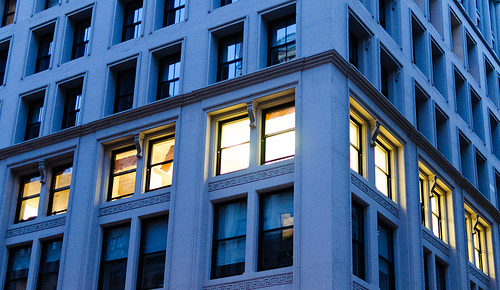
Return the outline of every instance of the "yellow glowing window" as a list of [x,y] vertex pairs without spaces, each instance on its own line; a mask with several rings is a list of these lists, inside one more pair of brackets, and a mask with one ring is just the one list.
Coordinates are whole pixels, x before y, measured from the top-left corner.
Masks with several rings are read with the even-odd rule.
[[174,148],[174,138],[168,138],[166,139],[162,139],[151,142],[150,147],[150,152],[148,165],[147,172],[147,190],[152,190],[169,186],[172,184],[172,172],[173,168]]
[[68,200],[69,196],[71,179],[72,175],[72,166],[68,166],[60,168],[54,170],[54,173],[49,203],[49,210],[48,215],[52,215],[62,213],[67,211]]
[[294,103],[291,103],[264,111],[263,147],[262,162],[265,164],[291,158],[295,155],[295,110]]
[[361,132],[359,123],[351,118],[350,121],[350,168],[356,172],[362,175],[361,168]]
[[18,204],[18,213],[16,218],[16,222],[21,222],[29,220],[36,218],[38,214],[38,210],[40,193],[41,185],[40,180],[40,176],[32,176],[23,179],[21,183],[20,190],[20,194]]
[[385,195],[391,198],[390,181],[391,178],[390,173],[390,151],[384,146],[377,141],[375,148],[375,184],[377,189]]
[[474,258],[474,264],[482,271],[484,271],[483,264],[483,255],[481,239],[482,240],[481,234],[482,236],[482,230],[478,227],[477,226],[475,232],[473,235]]
[[113,152],[111,174],[109,189],[108,200],[113,200],[123,198],[132,195],[134,191],[136,175],[137,160],[136,153],[136,149],[133,147],[129,147],[115,152]]
[[217,174],[223,174],[247,168],[249,166],[250,152],[250,122],[248,117],[245,116],[236,118],[220,123],[219,128],[218,157],[218,167]]
[[443,239],[442,230],[442,225],[441,204],[441,195],[435,192],[433,192],[430,198],[431,209],[432,213],[432,230],[435,236],[440,237],[438,238]]

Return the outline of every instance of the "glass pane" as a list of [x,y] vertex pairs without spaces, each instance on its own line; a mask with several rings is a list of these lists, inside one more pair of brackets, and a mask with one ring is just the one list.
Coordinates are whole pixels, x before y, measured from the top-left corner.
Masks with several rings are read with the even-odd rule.
[[392,232],[387,228],[386,227],[379,224],[378,229],[378,255],[382,257],[389,261],[393,260],[392,259],[392,252],[391,254],[392,248]]
[[229,204],[218,207],[217,216],[218,216],[217,237],[218,240],[228,238],[245,235],[246,233],[246,224],[247,208],[247,204],[246,200],[242,200],[242,201]]
[[391,272],[390,267],[391,267],[389,263],[380,258],[379,259],[379,284],[380,290],[390,290],[391,288]]
[[265,134],[267,135],[285,130],[290,129],[295,127],[295,106],[289,107],[267,113],[265,119]]
[[67,208],[69,196],[69,190],[70,192],[69,188],[68,190],[59,191],[54,193],[53,197],[52,206],[51,212],[58,212],[66,210]]
[[165,257],[165,252],[162,253],[150,255],[145,256],[144,259],[142,269],[142,279],[141,283],[142,289],[149,289],[162,287],[164,284]]
[[240,145],[221,150],[220,170],[220,174],[223,174],[247,168],[249,165],[250,150],[250,146],[249,142],[244,144]]
[[134,192],[136,173],[135,171],[133,172],[118,176],[115,176],[113,179],[112,198],[120,197],[121,196],[131,194]]
[[[49,289],[57,289],[58,272],[50,274],[46,274],[40,277],[40,279],[38,289],[42,290]],[[21,288],[24,289],[26,288]]]
[[114,174],[134,169],[136,168],[137,160],[136,153],[137,153],[135,149],[134,149],[123,152],[115,154],[114,166],[114,170],[113,172]]
[[388,182],[387,175],[381,170],[377,167],[375,169],[375,184],[377,189],[385,195],[388,196],[389,191],[388,190]]
[[120,259],[127,258],[128,253],[129,233],[130,229],[129,226],[112,229],[108,231],[106,246],[105,261],[108,261]]
[[172,175],[173,163],[166,163],[168,164],[164,164],[152,167],[150,171],[149,190],[151,190],[163,187],[170,186],[172,183]]
[[99,289],[106,290],[118,290],[125,289],[125,283],[126,269],[127,259],[123,259],[116,261],[108,262],[104,263],[102,273],[102,289],[100,286]]
[[71,167],[64,169],[61,171],[55,173],[55,182],[54,189],[63,188],[61,187],[66,187],[70,186],[72,173],[72,167]]
[[440,237],[439,222],[438,218],[434,215],[432,215],[432,230],[435,236]]
[[263,197],[263,219],[262,230],[265,231],[266,230],[284,227],[293,226],[294,221],[293,200],[293,192],[291,191],[282,193],[269,195]]
[[357,148],[359,148],[359,126],[351,120],[350,123],[350,143]]
[[293,265],[293,229],[287,229],[283,230],[280,230],[263,233],[261,249],[260,266],[262,271],[263,270],[282,267],[289,266]]
[[38,176],[29,179],[29,180],[25,181],[24,180],[23,189],[22,197],[26,197],[39,194],[40,192],[41,185],[40,180],[40,176]]
[[377,144],[377,145],[375,148],[375,165],[380,168],[383,172],[387,173],[388,171],[388,152],[383,148]]
[[435,194],[434,196],[432,196],[430,200],[431,200],[431,205],[432,213],[437,214],[435,215],[439,215],[439,211],[437,199],[438,198]]
[[10,267],[11,273],[10,279],[16,278],[27,277],[28,275],[28,270],[30,262],[31,251],[31,247],[26,247],[28,248],[24,248],[12,250],[10,254],[12,255],[11,262],[12,263]]
[[39,197],[29,199],[21,201],[21,206],[20,211],[19,220],[26,220],[35,218],[37,216],[38,212]]
[[266,138],[265,159],[266,163],[273,160],[281,159],[281,158],[293,156],[295,152],[295,131],[291,131],[286,133],[285,133]]
[[223,148],[243,143],[249,142],[250,138],[250,122],[248,117],[242,118],[234,121],[223,123],[221,127],[221,148]]
[[155,142],[152,146],[152,153],[151,164],[155,164],[173,160],[174,154],[174,144],[175,140],[172,138],[173,139],[164,140],[159,142]]
[[245,237],[241,237],[241,238],[229,240],[218,242],[217,247],[217,266],[237,264],[238,263],[244,263],[245,259]]
[[350,146],[350,168],[356,172],[360,173],[359,172],[359,166],[358,151],[352,146]]
[[143,234],[144,239],[142,247],[143,251],[143,254],[147,254],[166,250],[167,234],[167,217],[163,217],[158,219],[146,220],[143,224]]

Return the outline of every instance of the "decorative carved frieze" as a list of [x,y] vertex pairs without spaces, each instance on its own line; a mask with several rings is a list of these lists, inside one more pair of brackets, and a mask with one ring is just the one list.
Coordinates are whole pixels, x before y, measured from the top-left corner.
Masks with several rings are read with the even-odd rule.
[[27,234],[39,231],[53,228],[65,225],[66,219],[66,217],[62,217],[60,218],[44,222],[34,224],[21,227],[13,229],[7,230],[6,234],[6,238]]
[[473,266],[471,265],[469,265],[469,273],[475,277],[487,286],[489,287],[490,281],[488,277],[486,276]]
[[372,189],[361,180],[352,174],[351,175],[351,183],[360,189],[377,202],[391,213],[396,217],[399,218],[399,211],[397,207],[395,206],[390,202],[388,202],[384,196],[381,196],[379,192]]
[[159,195],[149,197],[128,202],[109,206],[103,207],[99,209],[99,217],[114,214],[147,206],[149,206],[170,201],[170,192],[165,194]]
[[245,280],[226,283],[203,287],[203,290],[245,290],[258,289],[276,286],[289,284],[293,284],[293,273],[285,273],[287,274],[282,274],[252,279]]
[[431,244],[443,253],[448,256],[450,255],[450,250],[448,246],[443,244],[444,243],[434,236],[430,234],[424,229],[422,229],[422,237]]

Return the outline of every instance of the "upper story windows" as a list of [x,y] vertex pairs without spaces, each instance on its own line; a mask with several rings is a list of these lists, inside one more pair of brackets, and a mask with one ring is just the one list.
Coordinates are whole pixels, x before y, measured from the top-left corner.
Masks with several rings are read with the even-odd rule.
[[[0,51],[0,85],[3,85],[5,82],[5,74],[6,70],[8,53],[8,49],[3,49],[1,50]],[[0,47],[4,45],[0,44]]]
[[54,20],[47,24],[40,27],[33,28],[28,50],[27,59],[27,65],[25,73],[27,75],[29,75],[47,70],[52,67],[52,55],[54,51],[53,49],[54,33],[56,25],[56,21]]
[[362,143],[362,132],[360,123],[351,117],[350,120],[350,128],[349,132],[350,136],[350,168],[356,172],[362,175],[362,150],[363,152]]
[[177,23],[184,21],[185,15],[185,0],[165,0],[163,26],[164,27]]
[[114,105],[113,113],[117,113],[126,110],[131,109],[133,105],[135,81],[136,70],[134,66],[133,68],[118,72],[116,76],[116,85]]
[[247,168],[249,166],[250,152],[250,122],[248,116],[242,116],[219,123],[219,129],[220,139],[218,149],[218,174],[223,174]]
[[69,165],[68,165],[53,169],[53,174],[49,199],[48,211],[48,215],[53,215],[65,212],[67,211],[72,173],[72,167]]
[[238,0],[220,0],[220,6],[223,6],[236,2],[240,1]]
[[53,39],[53,32],[49,32],[38,37],[38,49],[35,68],[35,73],[37,73],[48,69],[50,64],[50,59],[53,52],[53,45],[52,47]]
[[157,101],[158,100],[178,95],[179,94],[180,62],[180,53],[175,53],[175,54],[163,57],[159,61],[158,87]]
[[124,15],[122,35],[122,42],[128,40],[139,37],[141,35],[142,31],[143,8],[143,4],[142,0],[135,0],[127,2],[123,5],[125,5],[124,10]]
[[91,20],[90,18],[86,18],[75,23],[74,30],[73,45],[72,50],[71,59],[75,59],[83,56],[88,54],[90,34],[90,30]]
[[2,27],[13,23],[14,22],[14,18],[17,2],[17,0],[5,0],[5,6],[4,6],[2,22]]
[[219,44],[217,77],[217,81],[220,81],[234,78],[242,75],[243,45],[243,32],[239,32],[219,39]]
[[263,125],[262,141],[263,151],[261,164],[265,164],[270,163],[286,159],[293,158],[295,151],[295,105],[289,103],[281,106],[263,110]]
[[61,129],[64,129],[72,127],[78,124],[80,113],[82,93],[82,86],[80,85],[73,88],[66,90],[65,94],[65,98],[63,116]]
[[273,21],[269,23],[269,38],[268,65],[272,65],[281,63],[286,61],[295,59],[296,55],[296,24],[295,15],[291,15]]
[[27,120],[26,125],[25,136],[24,140],[29,140],[37,137],[40,135],[40,131],[43,113],[43,108],[44,102],[43,97],[42,99],[38,99],[30,101],[29,100]]
[[38,214],[39,201],[40,197],[41,188],[40,175],[35,175],[33,176],[23,177],[20,183],[20,189],[17,208],[16,221],[17,222],[27,221],[36,218]]

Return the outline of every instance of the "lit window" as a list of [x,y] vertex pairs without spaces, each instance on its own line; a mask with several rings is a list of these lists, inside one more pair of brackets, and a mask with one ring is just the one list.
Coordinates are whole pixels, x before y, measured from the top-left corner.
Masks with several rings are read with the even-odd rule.
[[5,289],[27,289],[27,282],[28,278],[30,261],[31,253],[31,245],[26,246],[10,249],[9,252],[9,259],[8,263],[6,279],[5,284]]
[[469,257],[469,261],[474,265],[480,270],[487,274],[488,274],[488,264],[487,243],[487,235],[489,235],[488,231],[489,227],[482,218],[469,207],[465,204],[465,218],[467,234],[467,242]]
[[158,87],[158,91],[157,100],[166,98],[178,95],[179,91],[180,62],[180,53],[179,53],[160,59]]
[[62,125],[61,129],[64,129],[72,127],[78,124],[79,117],[80,113],[81,100],[82,94],[82,85],[77,87],[73,88],[66,91],[65,103],[64,108]]
[[442,204],[441,206],[442,201],[442,197],[440,193],[439,194],[437,189],[435,191],[431,193],[430,201],[432,216],[432,230],[435,236],[440,237],[438,238],[443,239],[442,220]]
[[444,231],[446,230],[446,223],[443,221],[445,213],[446,201],[446,190],[441,182],[438,184],[438,179],[425,167],[425,173],[424,170],[420,170],[419,185],[420,197],[421,213],[422,225],[430,229],[435,236],[444,241],[445,237]]
[[74,32],[73,45],[71,59],[75,59],[83,56],[88,54],[90,34],[90,27],[91,21],[89,17],[76,23]]
[[125,289],[125,278],[126,274],[128,251],[129,245],[130,225],[122,226],[105,230],[103,240],[101,261],[99,285],[98,289],[104,290],[119,289]]
[[58,240],[43,242],[42,247],[42,252],[39,271],[37,287],[40,289],[57,289],[57,283],[60,264],[62,244],[62,239],[58,239]]
[[163,22],[163,27],[164,27],[177,23],[181,22],[184,20],[185,8],[185,0],[166,0],[165,3],[165,10]]
[[46,0],[45,2],[44,9],[47,9],[55,6],[59,4],[59,0]]
[[43,112],[43,106],[44,102],[43,99],[33,100],[33,101],[29,102],[29,108],[27,121],[25,135],[25,140],[29,140],[35,138],[37,138],[40,134],[40,130]]
[[365,254],[364,246],[365,248],[364,233],[364,208],[360,205],[354,201],[352,201],[352,248],[353,270],[353,274],[362,279],[365,279]]
[[242,44],[243,38],[243,33],[237,33],[232,35],[225,37],[219,40],[219,53],[218,60],[217,81],[227,80],[242,75],[242,62],[243,48]]
[[135,186],[136,172],[137,162],[136,149],[133,147],[129,147],[124,149],[113,152],[112,157],[112,163],[108,197],[108,201],[122,198],[130,196],[133,194]]
[[149,219],[142,222],[142,232],[140,253],[139,262],[138,280],[137,289],[150,289],[164,287],[164,275],[166,254],[167,232],[167,219],[166,215],[161,217]]
[[2,23],[2,27],[13,23],[14,21],[14,17],[16,8],[16,4],[17,0],[5,0],[5,5],[4,10]]
[[393,235],[393,230],[387,225],[380,220],[378,220],[378,250],[379,264],[378,262],[379,270],[379,286],[380,290],[394,290],[395,288],[394,254]]
[[296,26],[295,15],[291,15],[280,19],[278,19],[269,23],[269,48],[268,65],[272,65],[277,64],[291,60],[295,59],[296,55]]
[[37,73],[48,69],[49,68],[50,60],[52,53],[53,45],[53,32],[50,32],[39,37],[38,42],[38,50],[35,69],[35,73]]
[[248,117],[245,116],[232,119],[219,123],[219,133],[220,135],[218,145],[218,167],[217,174],[223,174],[247,168],[249,166],[250,152],[250,122]]
[[362,158],[361,135],[361,125],[355,120],[352,117],[350,120],[350,168],[356,172],[362,174]]
[[66,166],[54,170],[53,172],[52,185],[50,193],[49,204],[49,210],[48,215],[53,215],[65,212],[67,211],[68,201],[69,197],[71,180],[72,174],[72,166]]
[[385,195],[392,199],[391,185],[390,182],[391,182],[390,155],[390,151],[383,145],[377,141],[375,148],[375,184],[377,189]]
[[167,138],[165,139],[155,140],[150,143],[150,152],[148,165],[147,172],[147,191],[152,190],[172,185],[173,157],[174,159],[174,138]]
[[20,189],[18,201],[17,208],[16,222],[22,222],[34,219],[37,217],[38,213],[39,201],[41,189],[40,176],[38,175],[22,178],[20,185]]
[[139,37],[141,33],[142,22],[143,12],[143,5],[142,1],[133,0],[125,4],[124,24],[123,27],[122,42],[128,40]]
[[116,78],[116,87],[114,105],[114,109],[113,113],[117,113],[126,110],[131,109],[133,105],[134,90],[135,84],[135,77],[136,71],[135,67],[128,70],[118,72]]
[[212,279],[242,274],[244,272],[245,264],[246,223],[247,217],[247,201],[244,199],[229,203],[221,204],[215,206],[214,217],[214,238],[212,254],[212,270],[211,277]]
[[293,226],[294,222],[293,199],[293,188],[282,191],[263,196],[262,195],[260,209],[260,234],[258,271],[260,271],[284,267],[293,265]]
[[263,111],[264,119],[263,127],[264,127],[262,140],[264,153],[262,163],[265,164],[291,158],[295,155],[295,109],[294,104],[287,104],[282,106]]

